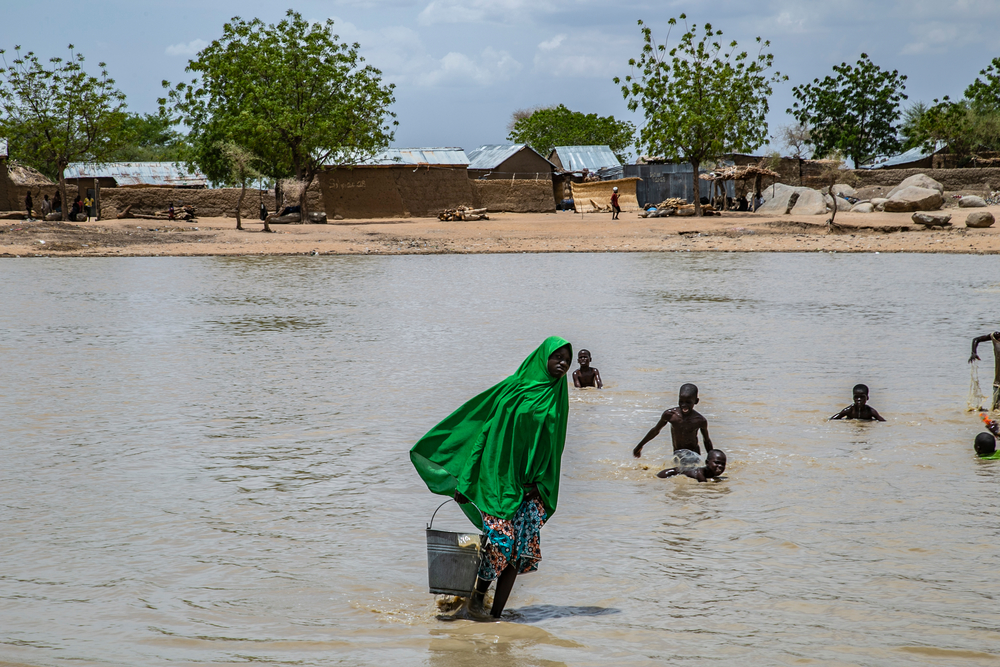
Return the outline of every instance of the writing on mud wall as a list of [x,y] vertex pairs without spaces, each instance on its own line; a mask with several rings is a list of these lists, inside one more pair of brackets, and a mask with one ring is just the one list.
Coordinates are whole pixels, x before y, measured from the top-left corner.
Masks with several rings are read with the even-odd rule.
[[337,183],[330,183],[332,189],[345,189],[364,188],[366,187],[364,178],[359,180]]

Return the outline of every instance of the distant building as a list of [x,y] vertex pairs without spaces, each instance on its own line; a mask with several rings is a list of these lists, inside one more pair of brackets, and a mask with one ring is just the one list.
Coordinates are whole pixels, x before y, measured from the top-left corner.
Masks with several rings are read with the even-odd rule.
[[581,172],[585,171],[595,173],[605,169],[612,169],[621,167],[621,163],[608,146],[604,145],[595,145],[591,146],[558,146],[553,149],[548,158],[556,167],[559,172]]
[[501,144],[499,145],[483,145],[469,153],[468,177],[476,179],[515,179],[550,180],[556,166],[526,144]]
[[864,169],[909,169],[914,168],[929,169],[944,165],[935,165],[935,156],[942,152],[945,148],[944,142],[938,142],[933,150],[927,150],[921,147],[917,147],[891,157],[883,159],[877,159],[873,164],[860,167]]
[[442,210],[463,205],[472,206],[473,197],[468,175],[469,160],[462,148],[392,148],[354,164],[326,165],[318,176],[328,219],[338,215],[347,218],[365,218],[420,217],[437,215]]

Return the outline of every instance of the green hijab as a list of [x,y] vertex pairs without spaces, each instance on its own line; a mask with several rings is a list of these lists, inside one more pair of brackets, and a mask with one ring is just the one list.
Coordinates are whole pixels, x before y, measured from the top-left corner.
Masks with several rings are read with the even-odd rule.
[[[525,485],[536,484],[548,516],[555,513],[559,486],[561,459],[565,441],[568,412],[567,377],[553,378],[547,370],[548,358],[558,349],[568,346],[572,357],[572,347],[565,339],[551,336],[525,360],[514,374],[467,402],[433,428],[414,445],[410,452],[410,458],[418,473],[433,493],[452,497],[457,489],[483,512],[504,519],[512,519],[523,500]],[[478,511],[469,504],[461,507],[476,527],[483,528]]]

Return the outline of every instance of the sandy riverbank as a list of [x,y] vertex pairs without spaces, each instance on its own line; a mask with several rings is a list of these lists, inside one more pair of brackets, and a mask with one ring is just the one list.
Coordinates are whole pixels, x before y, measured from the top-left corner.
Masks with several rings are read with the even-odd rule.
[[[325,225],[274,225],[275,234],[263,233],[260,221],[244,221],[245,231],[236,231],[234,218],[202,218],[192,223],[129,219],[74,224],[34,222],[0,221],[0,257],[53,256],[180,256],[227,255],[497,253],[532,252],[766,251],[1000,253],[1000,228],[968,229],[963,224],[969,210],[954,208],[951,228],[928,230],[912,224],[909,213],[837,214],[837,228],[828,229],[825,216],[798,217],[735,213],[705,218],[681,217],[642,219],[636,213],[622,214],[620,221],[612,221],[609,214],[578,214],[567,212],[540,214],[493,214],[487,222],[445,222],[429,218],[339,222]],[[987,208],[1000,219],[1000,205]]]

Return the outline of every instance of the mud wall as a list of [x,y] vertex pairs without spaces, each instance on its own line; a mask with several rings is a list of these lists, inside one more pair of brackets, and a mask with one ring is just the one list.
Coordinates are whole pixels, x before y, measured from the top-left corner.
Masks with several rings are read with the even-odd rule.
[[470,180],[474,208],[485,208],[490,212],[551,212],[556,210],[551,179],[527,180],[523,179],[491,180]]
[[589,213],[599,211],[610,211],[610,201],[613,187],[617,186],[619,190],[619,206],[623,212],[640,210],[636,194],[636,183],[642,179],[633,177],[606,181],[596,181],[580,183],[571,183],[575,212],[580,213]]
[[[221,217],[234,218],[240,193],[240,188],[198,189],[147,187],[143,188],[102,188],[100,192],[102,218],[113,218],[131,204],[131,212],[148,215],[165,209],[172,203],[177,207],[188,205],[195,206],[198,217]],[[252,219],[259,219],[260,195],[258,189],[248,188],[241,209],[241,216]],[[307,207],[314,212],[324,210],[319,182],[314,181],[307,192]],[[275,213],[275,198],[272,190],[263,195],[263,201],[269,213]],[[286,199],[286,205],[297,204]]]
[[7,161],[5,158],[0,158],[0,210],[17,210],[13,193],[15,187],[9,176]]
[[969,190],[986,192],[1000,190],[1000,167],[980,168],[934,169],[893,169],[859,170],[854,171],[858,178],[858,187],[873,186],[893,187],[899,184],[904,179],[916,174],[924,174],[941,183],[946,191],[956,191]]
[[328,218],[339,215],[345,218],[367,219],[389,217],[434,217],[444,209],[472,205],[473,197],[471,185],[465,169],[439,168],[416,168],[405,166],[367,167],[333,169],[322,172],[319,177]]

